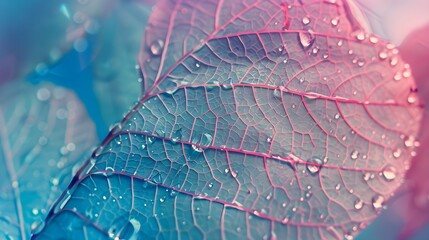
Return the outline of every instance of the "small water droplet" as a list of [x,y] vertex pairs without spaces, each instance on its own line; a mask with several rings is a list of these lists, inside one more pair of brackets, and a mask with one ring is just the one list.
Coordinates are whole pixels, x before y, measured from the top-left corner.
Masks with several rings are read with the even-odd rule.
[[407,99],[407,100],[409,104],[413,104],[417,102],[417,95],[415,91],[411,91],[408,96]]
[[197,62],[195,65],[198,69],[200,67],[200,63]]
[[341,189],[341,184],[337,184],[335,187],[335,191],[336,189],[337,191]]
[[353,150],[355,151],[352,151],[351,156],[350,154],[351,159],[356,160],[359,156],[359,152],[357,150]]
[[164,46],[164,41],[160,39],[153,41],[150,46],[150,50],[152,54],[152,55],[157,56],[161,54],[163,50]]
[[393,155],[395,158],[399,158],[400,157],[402,152],[401,149],[398,148],[393,151]]
[[229,172],[229,168],[225,168],[224,170],[225,174],[228,174]]
[[395,167],[388,165],[390,166],[386,166],[383,170],[382,173],[383,177],[388,181],[391,181],[395,179],[396,177],[396,175],[397,171]]
[[390,65],[392,66],[396,66],[399,61],[397,57],[395,56],[391,58],[390,61]]
[[165,201],[165,197],[162,197],[158,200],[162,203]]
[[366,36],[365,37],[365,32],[361,30],[359,30],[353,33],[354,34],[356,39],[360,41],[361,41],[365,40]]
[[404,144],[406,147],[411,147],[413,146],[415,141],[415,137],[413,136],[409,136],[405,139]]
[[380,60],[384,60],[387,59],[388,55],[386,51],[383,50],[379,52],[379,58]]
[[272,193],[271,192],[266,196],[266,200],[268,200],[269,201],[272,197]]
[[213,187],[213,183],[209,183],[208,187],[211,188]]
[[334,117],[335,119],[339,119],[340,118],[340,114],[338,113],[336,113]]
[[281,91],[278,89],[276,89],[273,91],[273,95],[276,99],[277,98],[281,99]]
[[377,37],[373,36],[372,35],[369,39],[371,43],[375,44],[378,43],[379,39]]
[[340,18],[339,17],[335,17],[331,19],[331,25],[334,27],[336,27],[339,23]]
[[311,173],[309,174],[315,175],[319,172],[322,166],[323,162],[320,158],[314,157],[307,161],[307,170]]
[[362,209],[364,204],[362,200],[360,199],[356,199],[358,200],[355,200],[354,204],[354,208],[357,210],[358,210]]
[[383,206],[384,201],[384,197],[380,195],[378,195],[372,198],[372,204],[375,210],[380,210]]
[[309,17],[305,16],[304,18],[303,16],[302,22],[305,26],[306,25],[310,23],[311,21]]
[[305,50],[309,48],[314,42],[315,41],[315,37],[311,29],[306,32],[299,32],[298,37],[299,41],[301,45],[304,49]]

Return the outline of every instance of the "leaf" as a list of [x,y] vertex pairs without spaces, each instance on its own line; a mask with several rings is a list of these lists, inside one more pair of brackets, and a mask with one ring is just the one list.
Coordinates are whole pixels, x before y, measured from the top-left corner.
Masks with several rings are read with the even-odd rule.
[[36,87],[18,82],[1,87],[0,94],[0,229],[0,239],[24,239],[29,238],[31,229],[35,228],[42,223],[50,207],[66,188],[72,177],[81,165],[80,162],[87,157],[89,148],[97,142],[94,126],[79,101],[74,95],[63,88],[55,87],[50,84],[42,84]]
[[[141,3],[131,2],[123,2],[112,13],[112,15],[100,24],[100,32],[95,36],[96,42],[94,45],[97,46],[94,55],[94,59],[91,64],[94,70],[94,89],[99,100],[101,106],[110,106],[101,108],[104,120],[109,125],[120,121],[123,116],[117,113],[127,113],[141,95],[140,81],[135,68],[137,61],[135,54],[138,51],[145,25],[149,16],[150,10],[149,6]],[[114,98],[110,97],[115,94]]]
[[[80,172],[46,219],[46,227],[33,238],[49,238],[60,232],[67,238],[114,238],[135,239],[158,238],[215,238],[343,239],[354,236],[375,218],[402,181],[414,148],[407,141],[416,135],[422,110],[414,91],[414,81],[392,45],[364,32],[347,1],[299,1],[292,3],[268,1],[160,1],[151,16],[140,56],[145,93],[140,102],[109,135]],[[393,63],[384,59],[384,54],[395,59]]]
[[[429,162],[426,157],[427,155],[427,147],[429,143],[429,132],[426,127],[422,127],[420,132],[418,138],[422,147],[417,150],[413,163],[407,177],[411,190],[411,195],[409,199],[407,210],[405,214],[406,223],[401,236],[403,239],[407,239],[423,226],[429,219],[429,187],[426,182],[421,180],[426,178],[427,171],[429,168]],[[429,25],[425,25],[408,36],[400,47],[401,55],[410,65],[418,87],[418,95],[427,105],[428,99],[428,92],[429,90],[427,82],[429,78],[428,64],[426,62],[427,57],[429,57],[429,43],[427,39],[429,32]],[[424,111],[422,124],[426,124],[429,120],[427,111]]]

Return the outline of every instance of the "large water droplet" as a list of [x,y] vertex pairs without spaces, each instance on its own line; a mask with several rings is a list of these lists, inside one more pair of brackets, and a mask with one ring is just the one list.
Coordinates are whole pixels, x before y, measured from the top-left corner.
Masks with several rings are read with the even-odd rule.
[[387,166],[383,169],[382,174],[384,178],[388,181],[391,181],[395,179],[396,178],[396,174],[397,172],[396,168],[390,165],[388,166]]
[[307,170],[311,173],[309,174],[315,175],[319,172],[323,164],[323,162],[320,158],[314,157],[307,161]]
[[158,40],[153,41],[150,46],[150,50],[152,54],[152,55],[157,56],[161,54],[164,46],[164,44],[163,40],[158,39]]
[[314,42],[315,41],[315,37],[311,29],[306,32],[299,32],[298,37],[298,39],[300,43],[304,50],[308,49]]

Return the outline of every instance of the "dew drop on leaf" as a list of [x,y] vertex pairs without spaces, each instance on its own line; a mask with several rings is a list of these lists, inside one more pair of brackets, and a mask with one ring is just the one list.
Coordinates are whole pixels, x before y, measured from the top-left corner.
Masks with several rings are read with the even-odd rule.
[[387,166],[383,169],[382,173],[383,177],[388,181],[391,181],[395,179],[396,177],[396,173],[397,171],[395,167],[391,166]]
[[309,17],[305,16],[304,18],[303,16],[302,22],[305,26],[306,25],[310,23],[311,21]]
[[335,27],[339,24],[339,17],[335,17],[331,19],[331,24],[334,28]]
[[359,152],[355,150],[353,152],[352,150],[351,156],[350,154],[351,159],[356,160],[358,158],[359,154]]
[[322,166],[323,162],[320,158],[314,157],[307,161],[307,170],[313,175],[317,174],[320,170]]
[[401,149],[398,148],[393,151],[393,155],[395,158],[399,158],[400,157],[402,152]]
[[354,204],[354,208],[357,210],[358,210],[362,209],[364,204],[362,200],[360,199],[356,199],[358,200],[355,200]]
[[308,49],[314,42],[315,41],[315,37],[313,33],[312,34],[312,30],[308,30],[307,32],[299,32],[298,37],[298,39],[300,43],[304,50]]
[[161,54],[164,46],[164,44],[163,40],[158,39],[158,40],[153,41],[150,46],[150,50],[152,54],[152,55],[157,56]]
[[372,198],[372,204],[375,210],[380,210],[383,206],[384,201],[384,197],[380,195],[378,195]]

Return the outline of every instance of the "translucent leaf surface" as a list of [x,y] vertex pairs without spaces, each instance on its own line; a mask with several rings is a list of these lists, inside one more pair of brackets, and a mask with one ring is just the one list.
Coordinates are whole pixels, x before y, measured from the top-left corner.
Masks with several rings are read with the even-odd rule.
[[0,230],[0,239],[27,239],[30,235],[30,230],[41,224],[53,203],[65,189],[85,158],[89,156],[89,149],[97,143],[95,129],[78,99],[71,93],[64,89],[47,84],[41,84],[37,87],[16,82],[11,85],[2,86],[0,92]]
[[409,70],[400,59],[395,47],[363,32],[346,1],[297,1],[293,3],[269,1],[161,1],[153,12],[140,56],[145,93],[140,102],[112,132],[76,177],[47,219],[47,226],[34,237],[52,238],[59,232],[70,238],[123,238],[127,239],[152,238],[243,238],[332,239],[351,238],[374,219],[402,181],[414,148],[410,141],[417,133],[421,110]]

